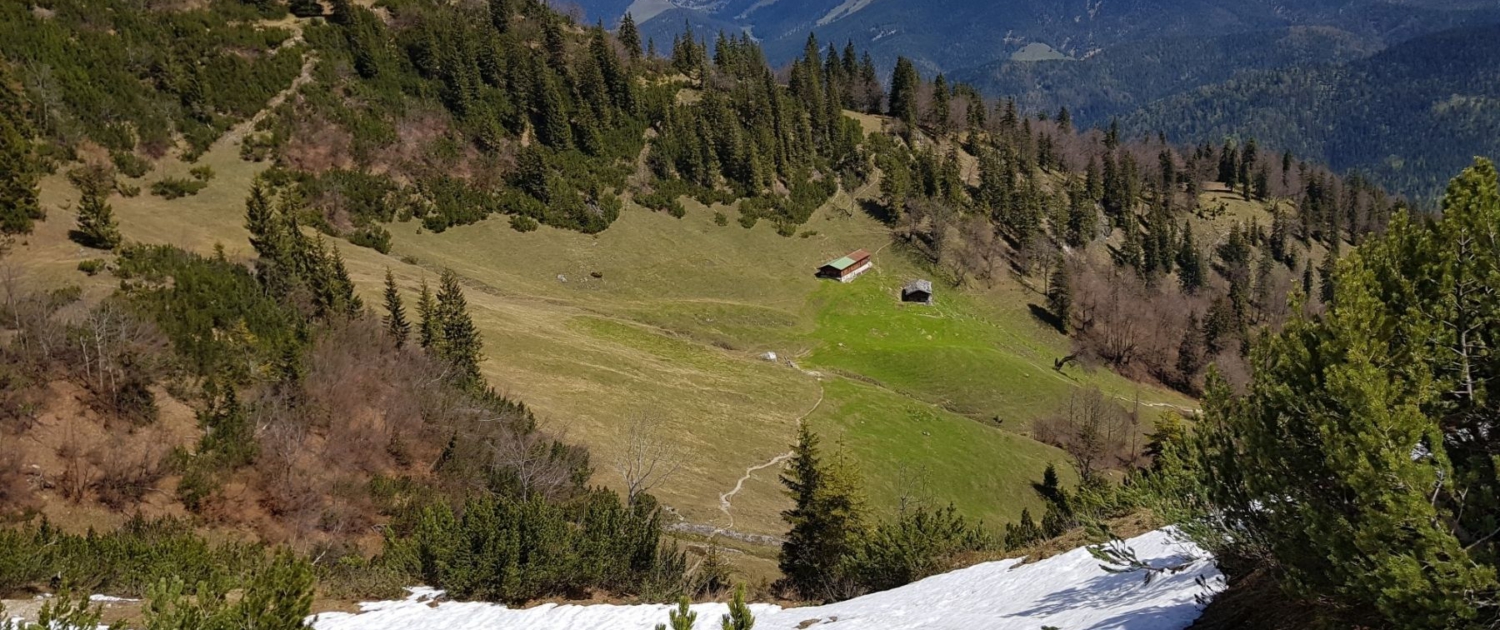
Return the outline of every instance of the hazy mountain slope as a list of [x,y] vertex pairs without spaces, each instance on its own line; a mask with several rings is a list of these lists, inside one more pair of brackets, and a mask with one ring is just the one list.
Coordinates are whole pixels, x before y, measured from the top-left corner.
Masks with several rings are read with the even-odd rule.
[[1446,178],[1476,155],[1500,156],[1500,51],[1493,43],[1500,39],[1500,26],[1455,29],[1419,38],[1359,61],[1253,73],[1160,101],[1125,119],[1127,128],[1140,131],[1162,129],[1175,139],[1199,141],[1235,134],[1252,137],[1327,162],[1335,168],[1365,170],[1384,184],[1422,197],[1438,192]]
[[1205,37],[1167,38],[1112,46],[1080,60],[1042,61],[999,61],[954,72],[949,78],[978,87],[983,93],[1016,98],[1022,110],[1052,112],[1067,106],[1078,124],[1095,125],[1155,101],[1202,85],[1224,81],[1246,71],[1282,68],[1314,60],[1329,63],[1352,61],[1377,51],[1368,40],[1342,30],[1318,27],[1297,27],[1293,28]]

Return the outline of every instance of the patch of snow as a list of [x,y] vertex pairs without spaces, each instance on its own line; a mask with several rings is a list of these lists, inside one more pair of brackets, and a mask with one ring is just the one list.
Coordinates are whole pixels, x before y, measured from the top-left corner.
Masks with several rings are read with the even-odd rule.
[[[1180,630],[1192,624],[1201,611],[1197,596],[1208,595],[1197,582],[1216,583],[1220,575],[1203,550],[1180,540],[1171,529],[1152,532],[1127,541],[1139,558],[1154,567],[1172,566],[1197,557],[1188,568],[1178,573],[1160,575],[1146,584],[1141,573],[1110,573],[1084,547],[1028,565],[1017,559],[986,563],[933,577],[903,587],[825,606],[784,609],[774,604],[750,604],[758,630],[790,630],[810,626],[822,630],[1035,630],[1046,625],[1074,630]],[[431,589],[414,589],[407,600],[361,604],[361,613],[326,613],[311,620],[315,630],[461,630],[471,628],[505,628],[509,630],[646,630],[666,622],[669,605],[543,605],[523,610],[487,603],[431,602],[440,593]],[[698,616],[695,630],[716,629],[728,607],[720,602],[693,605]]]
[[94,594],[89,597],[90,602],[103,603],[111,603],[134,602],[142,601],[138,599],[126,598],[102,594]]
[[841,19],[861,10],[872,4],[874,0],[846,0],[816,21],[817,26],[824,26],[836,20]]
[[630,13],[637,24],[643,24],[658,15],[675,7],[671,0],[634,0],[627,8],[625,12]]

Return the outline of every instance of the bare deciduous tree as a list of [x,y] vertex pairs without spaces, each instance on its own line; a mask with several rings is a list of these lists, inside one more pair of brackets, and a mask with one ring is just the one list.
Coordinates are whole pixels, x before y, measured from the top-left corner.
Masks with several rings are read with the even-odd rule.
[[1085,389],[1075,390],[1065,407],[1058,414],[1036,420],[1032,437],[1059,447],[1070,455],[1081,477],[1088,478],[1128,457],[1126,450],[1132,429],[1127,412],[1107,397],[1097,387],[1091,386]]
[[625,450],[616,464],[616,469],[626,486],[627,503],[633,506],[638,496],[658,487],[679,470],[682,464],[682,453],[665,435],[663,418],[652,414],[637,414],[630,419],[625,438]]

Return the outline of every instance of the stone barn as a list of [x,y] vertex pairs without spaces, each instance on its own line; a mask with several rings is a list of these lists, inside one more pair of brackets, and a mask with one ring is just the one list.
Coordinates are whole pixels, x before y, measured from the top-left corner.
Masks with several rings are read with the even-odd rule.
[[911,282],[904,286],[901,292],[901,298],[903,302],[926,304],[932,304],[933,291],[931,282],[924,279],[919,279]]

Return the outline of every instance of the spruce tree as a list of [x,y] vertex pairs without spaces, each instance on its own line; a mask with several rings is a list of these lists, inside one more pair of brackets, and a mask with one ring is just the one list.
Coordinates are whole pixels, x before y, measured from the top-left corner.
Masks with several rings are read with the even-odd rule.
[[838,458],[832,463],[823,461],[818,439],[806,422],[799,427],[798,440],[791,458],[780,479],[794,505],[781,514],[791,528],[781,548],[779,566],[784,576],[783,584],[803,598],[820,599],[830,596],[829,588],[845,579],[844,570],[852,557],[863,534],[863,507],[847,460]]
[[455,381],[463,387],[477,387],[483,384],[479,366],[482,350],[482,340],[468,312],[467,303],[457,276],[451,269],[445,269],[441,277],[436,306],[436,312],[441,331],[441,343],[437,344],[438,356],[448,361],[455,369]]
[[1238,177],[1237,154],[1232,141],[1226,140],[1220,152],[1217,180],[1221,183],[1229,187],[1232,192]]
[[1126,214],[1122,220],[1124,233],[1123,240],[1118,255],[1118,263],[1144,275],[1145,269],[1145,262],[1143,240],[1138,225],[1138,221],[1134,214]]
[[626,51],[632,61],[639,60],[642,53],[642,43],[637,25],[631,13],[627,12],[622,19],[617,33],[619,41]]
[[362,300],[356,293],[339,248],[335,245],[327,263],[330,271],[330,290],[333,298],[330,302],[330,310],[345,317],[355,317],[363,310],[364,306]]
[[898,57],[892,76],[889,102],[889,115],[905,123],[908,129],[916,125],[918,113],[917,98],[920,85],[920,77],[913,62],[905,57]]
[[1333,305],[1335,300],[1335,277],[1337,266],[1337,254],[1335,250],[1330,249],[1326,254],[1319,268],[1320,293],[1319,297],[1324,305]]
[[1069,246],[1077,248],[1083,248],[1093,241],[1098,232],[1098,214],[1094,201],[1089,195],[1085,184],[1078,184],[1076,180],[1069,192],[1067,218],[1066,241]]
[[1202,257],[1195,244],[1191,222],[1184,221],[1183,233],[1176,257],[1180,284],[1184,292],[1190,294],[1194,293],[1206,283],[1206,273]]
[[435,352],[441,344],[442,334],[441,324],[437,306],[429,286],[424,277],[422,281],[417,307],[420,320],[419,325],[419,341],[422,348]]
[[951,105],[951,93],[948,87],[947,80],[943,74],[939,74],[935,79],[933,85],[933,96],[931,116],[931,121],[939,135],[946,134],[949,129],[949,120]]
[[409,337],[411,325],[407,319],[403,301],[391,270],[386,267],[384,298],[386,314],[384,318],[388,335],[393,339],[397,348],[403,347]]
[[493,28],[500,33],[507,33],[510,29],[510,22],[515,12],[513,4],[513,0],[489,0],[488,5],[489,15]]
[[1194,379],[1203,368],[1205,356],[1206,346],[1203,333],[1197,317],[1194,313],[1189,318],[1188,324],[1183,331],[1183,337],[1179,344],[1176,366],[1178,371],[1179,385],[1182,389],[1189,389]]
[[1069,330],[1072,312],[1072,282],[1069,262],[1064,257],[1059,256],[1055,266],[1057,270],[1053,273],[1047,293],[1048,308],[1056,319],[1058,327],[1065,333]]
[[76,229],[69,235],[80,244],[94,249],[112,250],[120,244],[121,236],[111,207],[107,202],[107,197],[113,186],[113,174],[98,166],[86,167],[84,173],[74,178],[81,194],[78,209]]

